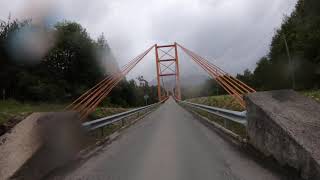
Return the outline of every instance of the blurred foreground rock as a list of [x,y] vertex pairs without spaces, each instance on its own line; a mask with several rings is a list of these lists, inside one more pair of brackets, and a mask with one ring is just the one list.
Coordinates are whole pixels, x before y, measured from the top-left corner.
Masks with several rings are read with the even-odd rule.
[[79,151],[81,136],[82,136],[81,129],[77,114],[74,112],[50,112],[48,113],[34,113],[29,116],[18,124],[9,132],[0,137],[0,175],[1,179],[7,179],[11,178],[16,179],[39,179],[45,175],[53,169],[58,167],[73,158],[75,153]]
[[267,156],[273,156],[277,161],[283,165],[288,165],[299,170],[304,178],[316,179],[320,179],[320,104],[313,100],[305,97],[291,90],[278,90],[280,91],[259,92],[250,94],[245,98],[247,105],[248,126],[247,127],[250,143]]

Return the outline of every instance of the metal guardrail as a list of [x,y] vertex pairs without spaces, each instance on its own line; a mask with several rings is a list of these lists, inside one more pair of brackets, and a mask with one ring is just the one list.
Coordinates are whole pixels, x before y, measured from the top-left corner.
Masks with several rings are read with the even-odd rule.
[[163,101],[146,106],[141,107],[137,108],[127,111],[109,116],[94,120],[88,122],[82,123],[82,126],[85,130],[90,131],[97,129],[110,124],[123,120],[123,119],[141,111],[154,107],[161,104],[162,103],[168,99],[163,100]]
[[247,111],[241,111],[243,112],[229,110],[215,107],[199,104],[189,102],[185,101],[177,101],[180,103],[188,106],[194,108],[202,110],[215,115],[222,117],[237,123],[241,124],[245,126],[247,125],[246,112]]

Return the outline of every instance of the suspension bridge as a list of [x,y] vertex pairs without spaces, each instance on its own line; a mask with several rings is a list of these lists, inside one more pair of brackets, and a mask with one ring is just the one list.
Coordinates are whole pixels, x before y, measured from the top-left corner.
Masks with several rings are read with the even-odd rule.
[[[191,179],[212,179],[245,180],[299,179],[300,175],[307,178],[320,178],[319,152],[320,142],[319,114],[320,105],[314,101],[302,97],[293,91],[285,91],[257,92],[252,88],[226,72],[206,59],[178,43],[167,45],[153,45],[123,66],[117,72],[106,77],[66,107],[64,112],[33,114],[17,125],[13,131],[0,140],[3,144],[0,150],[0,177],[23,177],[23,179],[36,179],[41,178],[52,179],[128,179],[132,180],[163,179]],[[128,111],[110,116],[90,121],[87,118],[119,83],[119,82],[154,49],[156,66],[158,103],[132,109]],[[240,112],[188,102],[181,99],[179,53],[185,53],[190,60],[200,67],[246,110]],[[74,147],[80,138],[72,135],[75,128],[70,128],[70,122],[78,122],[79,118],[82,123],[78,126],[87,133],[98,132],[108,126],[116,125],[122,128],[106,138],[109,143],[99,146],[85,153],[77,151]],[[172,88],[165,87],[164,80],[167,76],[175,80]],[[63,166],[73,159],[76,153],[80,157],[73,165]],[[283,165],[293,167],[295,173],[291,173]],[[242,128],[242,134],[235,131]],[[208,117],[218,119],[216,122]]]
[[170,45],[163,45],[159,46],[156,44],[152,46],[122,67],[120,72],[110,75],[82,95],[66,108],[67,110],[71,110],[79,112],[81,116],[81,119],[85,119],[90,113],[92,113],[99,104],[126,75],[153,49],[155,49],[155,57],[157,76],[158,97],[160,102],[167,97],[169,90],[164,88],[164,83],[163,78],[166,77],[171,76],[175,77],[175,86],[172,93],[177,100],[181,100],[180,77],[178,47],[206,72],[227,92],[243,107],[245,108],[245,104],[243,97],[245,94],[255,92],[255,90],[239,80],[233,77],[209,61],[177,43]]
[[[80,115],[81,119],[85,119],[126,75],[139,63],[141,63],[143,58],[154,49],[155,51],[155,57],[157,80],[157,89],[159,102],[165,102],[142,121],[136,124],[135,128],[131,129],[118,141],[111,145],[110,149],[105,149],[103,153],[87,161],[84,165],[67,175],[67,178],[91,178],[89,177],[116,179],[216,179],[254,179],[258,177],[262,179],[277,179],[279,175],[262,166],[243,153],[241,153],[225,142],[221,138],[194,119],[192,115],[176,103],[181,101],[180,74],[178,50],[180,50],[190,57],[193,62],[201,67],[211,77],[244,108],[246,107],[244,97],[248,93],[253,93],[255,90],[239,80],[230,75],[214,64],[178,43],[168,45],[153,45],[121,68],[121,71],[105,78],[99,83],[86,92],[67,107],[67,110],[77,111]],[[175,84],[171,90],[165,87],[163,79],[167,77],[173,77]],[[85,123],[93,129],[98,127],[106,121],[102,119],[92,123]],[[226,117],[230,119],[236,114],[232,114],[225,113]],[[169,94],[174,98],[168,98]],[[241,123],[246,123],[240,120]]]

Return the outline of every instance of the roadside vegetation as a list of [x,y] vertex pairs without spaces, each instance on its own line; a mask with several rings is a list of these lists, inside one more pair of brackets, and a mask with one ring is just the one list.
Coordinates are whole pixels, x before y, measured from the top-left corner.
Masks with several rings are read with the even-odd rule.
[[[293,89],[300,92],[305,95],[319,101],[320,75],[320,38],[319,34],[320,24],[320,0],[298,0],[294,11],[289,15],[284,17],[282,24],[275,32],[270,44],[269,52],[264,56],[257,60],[256,67],[251,70],[247,69],[242,74],[237,74],[237,78],[258,91],[265,91],[281,89]],[[199,96],[203,97],[227,94],[214,80],[210,79],[205,83],[204,87],[198,88],[199,87],[192,88],[197,90],[198,94],[194,93],[187,94],[187,91],[183,92],[184,99],[188,99]],[[195,100],[206,104],[211,104],[220,107],[230,108],[235,110],[239,109],[236,105],[232,105],[227,97],[221,97],[207,98]],[[287,55],[289,51],[290,56]],[[287,52],[286,44],[288,48]]]
[[96,119],[108,116],[119,113],[124,112],[130,110],[130,108],[120,108],[122,107],[116,108],[111,108],[103,107],[99,107],[88,117],[91,119]]
[[310,90],[308,91],[303,91],[300,93],[315,100],[320,103],[320,90]]
[[22,103],[15,100],[10,99],[5,101],[0,101],[0,124],[2,124],[11,119],[15,119],[18,121],[20,121],[33,112],[40,112],[57,111],[64,110],[62,109],[66,106],[63,104],[55,104],[49,103],[51,104],[43,103]]
[[[229,95],[220,95],[218,96],[199,97],[197,98],[187,99],[186,101],[194,103],[202,104],[221,108],[238,111],[244,111],[245,109],[241,107],[237,101],[231,96]],[[239,135],[244,138],[246,137],[246,129],[243,125],[227,120],[223,118],[206,112],[201,110],[191,109],[189,109],[199,114],[220,125]],[[311,98],[320,103],[320,90],[310,90],[306,91],[297,92],[307,97]]]
[[[63,110],[67,105],[68,104],[58,103],[50,103],[36,102],[22,103],[18,101],[10,99],[11,100],[0,100],[0,136],[4,133],[6,132],[18,123],[34,112],[52,112],[63,111]],[[129,110],[128,108],[123,108],[115,107],[111,108],[103,107],[98,107],[94,112],[89,115],[88,119],[96,119],[104,117],[123,112]]]
[[[238,111],[242,111],[245,109],[244,108],[240,106],[240,105],[232,96],[228,95],[220,95],[218,96],[214,96],[202,97],[187,99],[188,102],[196,103],[201,104],[217,107],[227,109]],[[320,103],[320,90],[307,90],[305,91],[299,91],[299,93],[305,96],[313,99]]]
[[[293,88],[296,90],[301,91],[320,88],[320,19],[320,0],[298,0],[295,9],[291,15],[284,17],[283,22],[280,28],[276,30],[270,45],[270,52],[265,56],[260,58],[255,69],[253,71],[245,70],[243,74],[238,74],[238,78],[258,90],[268,90]],[[286,47],[287,43],[289,53],[291,58],[288,58]]]
[[244,108],[240,106],[240,105],[232,96],[228,95],[218,95],[220,96],[215,96],[203,97],[188,99],[187,101],[194,103],[202,104],[216,107],[233,110],[238,111],[243,111],[244,109]]
[[[10,120],[17,121],[19,121],[23,119],[29,115],[33,112],[43,112],[62,111],[67,105],[68,104],[40,103],[22,103],[18,101],[14,100],[7,100],[5,101],[0,101],[0,125]],[[89,117],[90,119],[94,119],[112,115],[113,114],[120,113],[129,110],[128,108],[116,108],[98,107]]]
[[[0,125],[5,123],[6,126],[12,126],[33,112],[61,111],[71,102],[100,81],[107,76],[118,71],[119,67],[110,47],[103,33],[96,39],[91,38],[86,29],[76,22],[64,21],[48,26],[46,25],[33,23],[32,19],[12,19],[4,20],[0,19],[0,94],[1,98],[0,103]],[[129,108],[145,105],[144,95],[148,94],[149,98],[148,100],[149,104],[157,101],[156,86],[149,86],[147,82],[142,86],[137,84],[135,80],[129,80],[123,79],[110,93],[97,109],[88,117],[94,119],[125,111]],[[47,44],[48,46],[38,49],[34,46],[27,44],[34,42],[42,44]]]

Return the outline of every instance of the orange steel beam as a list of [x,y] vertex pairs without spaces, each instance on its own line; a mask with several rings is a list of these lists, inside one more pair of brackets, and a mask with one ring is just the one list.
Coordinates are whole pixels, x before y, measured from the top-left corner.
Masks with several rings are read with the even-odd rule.
[[157,48],[161,48],[174,47],[174,45],[160,45],[162,46],[157,46]]
[[161,99],[161,93],[160,78],[160,63],[159,58],[158,47],[159,47],[156,43],[155,48],[156,63],[157,75],[157,83],[158,87],[157,85],[158,96],[158,100],[160,103]]
[[158,76],[175,76],[177,74],[175,73],[169,73],[165,74],[161,74]]
[[177,44],[175,41],[174,46],[175,50],[176,64],[176,90],[177,92],[178,100],[181,100],[181,95],[180,80],[180,76],[179,63],[178,52],[177,48]]
[[175,59],[166,59],[162,60],[158,60],[161,62],[166,61],[175,61]]

